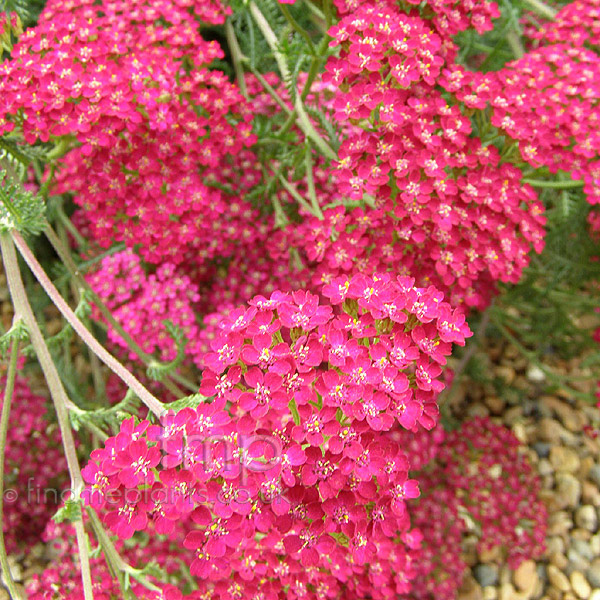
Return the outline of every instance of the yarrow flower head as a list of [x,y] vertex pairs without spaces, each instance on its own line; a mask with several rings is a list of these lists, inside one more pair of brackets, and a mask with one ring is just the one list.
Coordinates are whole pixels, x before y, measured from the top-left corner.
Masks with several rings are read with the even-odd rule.
[[[399,573],[409,582],[414,570],[403,567],[414,548],[393,541],[397,534],[410,531],[409,503],[420,494],[418,483],[409,476],[409,459],[390,433],[396,427],[413,430],[432,429],[438,418],[436,395],[444,387],[439,377],[452,343],[462,344],[470,332],[460,312],[451,310],[435,288],[415,288],[413,279],[382,275],[335,279],[322,292],[329,301],[305,291],[254,298],[246,309],[224,320],[205,360],[206,366],[200,392],[213,401],[164,416],[160,426],[125,421],[119,434],[93,453],[83,473],[88,482],[87,501],[102,511],[108,527],[123,539],[154,525],[168,536],[177,520],[187,525],[184,547],[190,551],[190,568],[203,590],[219,590],[236,582],[248,595],[260,581],[278,582],[283,572],[289,574],[291,585],[317,589],[326,582],[332,592],[360,597],[361,591],[378,582],[377,598],[385,598]],[[367,564],[381,564],[377,577]],[[257,567],[252,573],[247,570],[248,559]]]

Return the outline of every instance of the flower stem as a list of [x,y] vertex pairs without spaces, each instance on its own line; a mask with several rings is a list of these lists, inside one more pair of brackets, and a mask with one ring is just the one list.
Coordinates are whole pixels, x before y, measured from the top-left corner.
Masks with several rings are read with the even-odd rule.
[[239,88],[243,96],[247,99],[248,95],[243,68],[243,61],[244,57],[242,53],[233,28],[230,17],[225,24],[225,30],[227,42],[230,50],[234,69]]
[[583,187],[585,182],[583,180],[555,181],[537,180],[524,178],[522,182],[527,183],[533,187],[547,189],[571,189],[576,188]]
[[279,3],[279,7],[284,15],[288,22],[294,30],[302,36],[307,42],[311,55],[315,56],[316,52],[313,42],[305,29],[298,23],[289,10],[285,4]]
[[521,40],[519,33],[514,30],[512,30],[507,33],[506,38],[507,42],[510,47],[512,52],[516,59],[519,59],[523,57],[525,53]]
[[247,66],[248,70],[252,73],[267,92],[279,106],[286,115],[291,115],[292,111],[289,107],[277,92],[255,68],[253,68],[249,61],[249,59],[245,57],[244,62]]
[[[20,600],[21,596],[13,579],[9,564],[5,543],[4,532],[4,470],[6,445],[8,426],[17,368],[19,339],[15,335],[11,345],[10,356],[1,415],[0,420],[0,524],[0,562],[4,579],[11,597],[14,600]],[[15,316],[15,322],[20,318]]]
[[[93,289],[82,274],[71,256],[67,246],[59,237],[47,221],[44,233],[57,253],[70,274],[76,281],[79,286],[85,290],[105,319],[124,341],[132,352],[147,366],[156,361],[153,356],[144,351],[114,317],[111,312],[100,297]],[[193,392],[197,392],[197,386],[175,373],[169,373],[167,377],[177,380]],[[178,398],[185,395],[172,381],[166,379],[161,383]]]
[[[55,409],[61,434],[64,451],[71,480],[71,486],[73,495],[78,498],[84,486],[72,433],[70,425],[67,406],[70,402],[66,394],[59,375],[28,300],[21,276],[14,245],[10,233],[4,232],[0,234],[0,245],[7,281],[15,312],[21,316],[28,330],[31,342],[46,380]],[[84,595],[85,600],[93,600],[93,595],[87,543],[87,539],[82,520],[78,519],[74,524],[76,529]],[[13,231],[12,236],[22,239],[19,234]]]
[[54,304],[87,346],[97,355],[99,359],[124,381],[148,408],[158,417],[165,412],[164,405],[127,369],[97,341],[61,296],[37,260],[24,240],[18,232],[12,231],[12,237],[19,251],[29,266],[31,270]]
[[288,193],[310,214],[318,218],[322,218],[322,216],[320,217],[315,213],[312,207],[299,193],[294,185],[287,181],[283,175],[279,173],[278,176],[279,180]]
[[151,591],[160,592],[160,588],[149,581],[144,575],[124,561],[118,552],[100,520],[95,510],[91,506],[87,506],[86,509],[91,522],[92,527],[104,554],[107,563],[110,569],[118,580],[124,594],[131,594],[124,582],[123,574],[128,573],[134,577],[139,583]]
[[309,195],[312,207],[312,213],[321,220],[324,220],[324,216],[321,209],[316,195],[316,191],[314,182],[313,163],[311,154],[312,150],[310,144],[307,144],[305,159],[305,163],[307,182]]
[[[288,82],[291,80],[291,75],[285,58],[279,50],[279,43],[275,34],[264,16],[254,1],[249,3],[250,11],[270,48],[281,73],[283,81]],[[322,153],[325,156],[331,160],[336,160],[337,156],[335,152],[319,134],[314,127],[307,114],[303,105],[300,95],[296,93],[296,99],[294,103],[294,107],[297,113],[297,122],[299,126],[308,138],[312,140]]]
[[550,7],[540,0],[525,0],[525,3],[536,13],[541,16],[551,20],[555,19],[557,11]]

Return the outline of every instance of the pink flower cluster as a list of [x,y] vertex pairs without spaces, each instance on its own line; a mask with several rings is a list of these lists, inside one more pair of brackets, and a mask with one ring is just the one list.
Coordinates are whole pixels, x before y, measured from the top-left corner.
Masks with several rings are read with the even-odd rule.
[[329,211],[323,224],[308,221],[298,237],[302,240],[309,236],[308,258],[325,263],[316,269],[313,281],[337,275],[337,270],[390,270],[408,273],[420,282],[431,282],[448,292],[452,300],[482,309],[493,293],[495,281],[517,282],[528,261],[528,253],[532,246],[538,253],[543,248],[543,209],[531,187],[522,183],[520,170],[502,162],[496,149],[471,136],[471,123],[458,106],[449,105],[435,85],[448,58],[443,39],[421,16],[405,14],[391,4],[364,3],[329,31],[341,48],[340,57],[328,60],[324,80],[339,88],[334,104],[336,119],[352,126],[340,149],[336,175],[341,193],[354,200],[371,197],[376,210]]
[[[52,561],[41,573],[33,575],[26,587],[27,597],[31,600],[81,600],[84,596],[80,571],[80,564],[74,526],[66,523],[57,524],[53,521],[49,521],[41,537],[51,548]],[[118,540],[115,545],[120,555],[128,564],[141,569],[149,563],[149,557],[169,576],[180,575],[182,547],[181,549],[181,530],[178,538],[174,536],[174,541],[167,541],[155,535],[150,536],[147,544],[143,547],[136,545],[130,548]],[[111,600],[124,596],[118,582],[112,575],[103,556],[94,556],[90,561],[94,600]],[[182,594],[175,586],[150,579],[152,584],[161,591],[149,590],[132,577],[130,581],[131,591],[138,600],[181,600]],[[203,600],[199,593],[186,596],[189,600]]]
[[[454,64],[458,49],[451,36],[470,27],[486,32],[499,11],[494,3],[471,0],[334,1],[342,18],[329,32],[340,53],[330,60],[304,100],[332,117],[344,137],[334,165],[313,153],[314,180],[292,181],[296,195],[278,187],[279,163],[259,164],[252,119],[272,116],[281,109],[252,76],[246,79],[248,99],[212,62],[225,56],[217,44],[201,38],[201,23],[223,23],[228,12],[218,0],[49,0],[37,26],[26,32],[0,70],[0,134],[14,130],[28,141],[54,142],[70,151],[60,159],[54,193],[74,193],[79,220],[100,248],[122,240],[128,249],[105,257],[88,280],[124,328],[145,351],[169,362],[177,351],[164,323],[168,319],[185,332],[187,358],[203,369],[202,405],[163,415],[158,424],[128,418],[85,467],[86,498],[121,541],[145,531],[150,539],[147,549],[171,575],[182,561],[199,586],[188,598],[317,599],[452,596],[461,579],[460,544],[470,518],[481,521],[489,538],[504,545],[512,565],[543,538],[543,514],[536,501],[526,507],[522,490],[538,485],[516,448],[514,436],[482,419],[447,437],[436,426],[447,355],[470,334],[464,312],[488,305],[499,282],[518,282],[531,250],[542,251],[545,219],[533,188],[523,182],[522,164],[571,169],[595,195],[597,131],[594,53],[576,40],[540,47],[495,75],[471,74]],[[33,599],[82,597],[70,544],[64,545],[64,563],[50,568],[32,585]],[[266,216],[250,191],[273,178],[275,215]],[[97,597],[120,595],[104,565],[93,561]],[[492,140],[474,135],[474,113],[507,141],[502,156]],[[168,585],[159,593],[134,590],[152,600],[180,600],[182,592]],[[285,85],[269,73],[265,78],[291,110],[295,109]],[[120,550],[135,563],[149,558],[122,545]],[[420,490],[413,470],[424,470],[419,482],[427,492],[413,512]],[[109,342],[127,351],[125,342],[109,328]],[[312,194],[310,211],[296,199]],[[491,125],[482,111],[491,105]],[[291,126],[301,144],[305,134]]]
[[520,452],[518,439],[505,427],[495,424],[487,418],[475,418],[464,423],[460,429],[447,434],[436,447],[437,453],[431,464],[418,474],[422,495],[413,513],[415,526],[422,531],[424,542],[417,561],[419,573],[413,584],[412,596],[417,599],[453,600],[467,566],[460,556],[463,536],[478,535],[480,551],[501,547],[501,554],[511,568],[516,568],[523,560],[540,558],[545,548],[546,522],[546,508],[539,496],[541,485],[539,478],[524,455]]
[[[419,10],[421,16],[430,20],[439,34],[447,38],[467,29],[474,28],[480,33],[484,33],[492,28],[491,20],[500,16],[497,4],[486,0],[427,0],[423,2],[419,0],[406,0],[406,5],[415,7],[414,11]],[[340,15],[344,15],[356,12],[363,3],[359,0],[333,0]],[[390,0],[378,0],[377,4],[381,6],[395,6],[398,4]]]
[[600,0],[575,0],[562,6],[552,21],[542,23],[539,29],[528,31],[530,37],[544,43],[556,44],[565,43],[578,47],[591,46],[597,46],[600,33]]
[[574,179],[581,178],[585,181],[584,190],[591,204],[600,203],[600,163],[598,156],[600,149],[600,91],[597,86],[598,55],[585,48],[562,43],[541,47],[527,53],[522,59],[513,62],[500,71],[485,74],[468,72],[458,67],[446,73],[445,87],[470,108],[485,109],[488,104],[492,107],[491,123],[500,132],[518,141],[519,159],[536,168],[545,166],[554,174],[560,170],[569,172]]
[[[60,443],[60,437],[56,428],[50,421],[46,412],[46,398],[33,393],[26,379],[17,376],[13,395],[5,455],[4,506],[4,519],[2,525],[8,552],[17,552],[37,542],[48,521],[56,511],[61,501],[61,491],[68,482],[67,466]],[[5,390],[6,376],[0,380],[0,389]],[[0,406],[4,403],[2,394]]]
[[418,484],[408,476],[410,464],[401,444],[388,433],[398,423],[405,429],[432,428],[438,419],[436,395],[443,387],[439,374],[453,343],[462,344],[470,333],[461,313],[451,309],[436,288],[417,289],[410,278],[356,276],[337,279],[323,289],[328,303],[305,291],[254,298],[248,307],[229,313],[207,357],[201,393],[214,398],[212,402],[164,416],[159,426],[125,420],[118,435],[94,452],[83,474],[88,484],[87,501],[104,512],[104,520],[113,532],[125,539],[153,523],[158,533],[170,535],[177,522],[186,522],[189,528],[183,546],[191,551],[191,570],[204,590],[228,599],[233,585],[246,598],[260,592],[268,598],[291,597],[363,597],[367,592],[377,599],[408,591],[415,571],[411,559],[421,537],[411,530],[406,501],[419,495]]
[[578,0],[563,7],[552,22],[528,33],[536,40],[536,45],[520,59],[512,62],[499,71],[485,74],[470,72],[456,65],[450,67],[439,82],[469,108],[485,109],[489,105],[492,109],[491,123],[500,133],[518,141],[518,162],[525,162],[536,168],[544,166],[552,173],[567,171],[575,179],[584,179],[584,190],[591,205],[600,203],[600,90],[598,86],[598,57],[596,45],[600,4],[597,0]]
[[0,134],[18,127],[28,142],[73,135],[80,145],[65,156],[56,192],[76,191],[76,199],[91,220],[93,235],[103,247],[117,239],[138,247],[146,260],[180,262],[192,256],[197,263],[216,254],[226,254],[226,246],[235,244],[243,225],[259,217],[244,200],[237,201],[237,211],[219,188],[210,185],[206,174],[228,167],[232,157],[254,142],[249,109],[240,93],[223,73],[206,69],[210,62],[224,55],[216,42],[204,42],[198,31],[197,17],[221,23],[225,15],[218,4],[183,0],[175,2],[73,2],[58,0],[48,3],[37,26],[25,32],[12,52],[13,60],[2,63],[0,87]]
[[[199,332],[193,305],[199,301],[199,295],[188,276],[180,274],[175,265],[163,261],[153,274],[147,274],[142,266],[139,256],[128,250],[105,257],[101,262],[99,269],[88,278],[89,283],[110,310],[115,318],[136,341],[146,353],[156,355],[163,361],[173,360],[178,355],[175,341],[169,334],[164,321],[170,321],[184,332],[186,339],[192,342],[186,345],[188,355],[195,358],[200,351],[194,342]],[[124,350],[128,350],[128,345],[113,328],[108,328],[108,337],[111,342]],[[101,313],[95,309],[94,318],[102,319]],[[128,357],[134,360],[138,357],[130,352]]]

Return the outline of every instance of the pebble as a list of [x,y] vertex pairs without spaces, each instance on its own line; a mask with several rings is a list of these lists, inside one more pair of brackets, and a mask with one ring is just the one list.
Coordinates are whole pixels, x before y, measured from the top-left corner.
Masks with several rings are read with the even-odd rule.
[[552,537],[548,537],[546,543],[548,553],[564,553],[565,549],[565,543],[562,537],[556,536]]
[[595,588],[600,588],[600,557],[593,560],[590,567],[586,572],[589,583]]
[[498,596],[498,591],[496,587],[492,586],[488,586],[483,588],[483,600],[497,600]]
[[514,381],[515,377],[515,372],[513,368],[508,366],[499,365],[494,369],[496,376],[503,380],[506,385],[510,385]]
[[538,441],[533,444],[534,449],[540,458],[548,458],[550,451],[551,445],[547,442]]
[[570,590],[570,584],[568,579],[565,574],[560,571],[556,566],[552,565],[548,565],[547,570],[548,577],[550,582],[554,587],[563,592]]
[[574,474],[579,469],[581,462],[577,452],[573,449],[562,446],[552,446],[549,457],[550,463],[557,472]]
[[571,534],[570,534],[573,539],[577,539],[581,540],[586,541],[590,540],[592,536],[591,532],[585,529],[580,528],[576,528],[571,531]]
[[582,539],[571,537],[571,547],[582,557],[586,560],[589,561],[593,560],[594,556],[594,552],[589,542]]
[[[587,478],[591,468],[596,464],[595,459],[591,456],[586,456],[581,459],[581,467],[579,473],[582,479]],[[587,438],[584,438],[584,442]]]
[[582,483],[582,499],[583,503],[588,504],[595,506],[600,506],[600,491],[596,485],[590,481],[584,480]]
[[588,600],[591,594],[592,590],[584,575],[579,571],[575,571],[571,574],[570,581],[573,589],[577,595],[581,600]]
[[581,495],[581,484],[578,479],[569,473],[558,473],[556,477],[557,487],[556,485],[555,497],[560,508],[574,508],[578,506]]
[[539,472],[542,477],[553,474],[553,469],[551,464],[550,463],[547,459],[541,459],[538,464],[538,470]]
[[483,399],[486,405],[492,414],[496,415],[500,415],[504,409],[505,403],[503,399],[495,395],[487,396]]
[[580,554],[575,548],[571,547],[567,552],[568,566],[568,574],[576,570],[586,570],[589,566],[589,561]]
[[582,412],[574,409],[564,402],[562,402],[556,398],[549,396],[542,397],[542,402],[550,409],[556,413],[567,430],[575,433],[579,433],[586,420]]
[[581,527],[591,532],[595,532],[598,527],[598,517],[595,508],[590,505],[583,505],[578,508],[575,513],[575,522],[579,528]]
[[496,585],[498,582],[498,578],[499,570],[497,566],[493,564],[479,564],[473,568],[473,574],[477,582],[483,587]]
[[549,556],[549,560],[551,564],[562,570],[566,568],[569,562],[565,555],[558,552],[554,552]]
[[483,594],[481,586],[476,582],[472,576],[469,575],[465,576],[457,594],[457,600],[483,600]]
[[519,600],[520,596],[515,590],[513,586],[509,583],[505,583],[501,585],[498,598],[501,600]]
[[600,600],[600,589],[596,589],[594,590],[593,590],[590,596],[590,599],[588,600]]
[[559,511],[551,514],[548,519],[548,524],[547,531],[548,535],[566,535],[573,526],[573,522],[570,517],[569,513],[565,511]]
[[556,421],[550,418],[542,418],[537,426],[537,434],[540,439],[555,444],[562,442],[568,445],[576,445],[577,441],[577,437],[563,427]]
[[532,365],[527,369],[526,378],[533,383],[543,383],[546,378],[545,372],[536,365]]
[[595,465],[591,467],[590,471],[588,473],[588,478],[598,487],[600,487],[600,464],[595,464]]
[[[18,561],[16,560],[14,556],[8,556],[8,564],[12,577],[15,582],[22,582],[22,568]],[[2,575],[1,580],[4,585],[6,585],[6,581],[3,574]]]
[[536,568],[536,563],[532,560],[527,560],[522,562],[520,566],[516,570],[513,576],[513,581],[517,589],[521,591],[528,598],[532,597],[534,591],[537,585],[539,580]]

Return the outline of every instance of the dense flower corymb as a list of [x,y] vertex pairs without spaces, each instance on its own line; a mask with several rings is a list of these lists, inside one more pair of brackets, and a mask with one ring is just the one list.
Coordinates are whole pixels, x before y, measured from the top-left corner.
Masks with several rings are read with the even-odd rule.
[[[437,420],[436,394],[444,387],[438,376],[453,343],[463,344],[470,332],[461,313],[450,308],[436,288],[418,289],[411,278],[392,278],[389,274],[336,279],[322,290],[328,302],[308,292],[274,293],[268,298],[259,296],[227,315],[205,361],[207,366],[200,391],[213,401],[163,417],[161,426],[126,421],[118,435],[92,454],[92,462],[84,469],[89,503],[103,511],[106,524],[120,537],[128,538],[153,522],[159,532],[169,535],[176,521],[188,523],[184,545],[190,552],[190,568],[202,589],[219,592],[234,582],[247,594],[286,573],[291,585],[315,590],[327,584],[330,597],[362,597],[378,583],[377,599],[405,589],[414,575],[410,557],[417,546],[395,541],[397,536],[410,531],[409,502],[420,494],[418,484],[409,474],[409,459],[391,433],[392,428],[431,429]],[[256,566],[253,572],[248,571],[248,560]],[[273,597],[283,597],[280,587]]]

